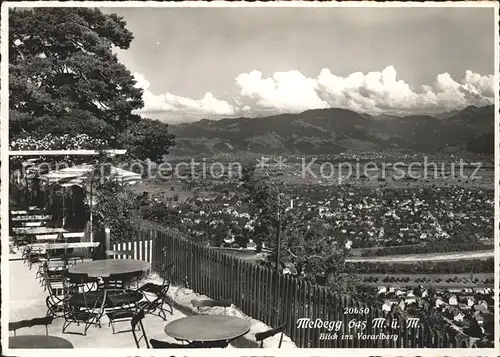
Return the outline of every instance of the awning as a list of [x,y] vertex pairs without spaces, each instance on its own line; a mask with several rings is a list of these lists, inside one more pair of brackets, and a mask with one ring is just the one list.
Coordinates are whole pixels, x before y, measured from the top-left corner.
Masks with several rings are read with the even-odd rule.
[[[50,185],[54,184],[58,184],[64,187],[73,186],[83,186],[84,182],[89,181],[91,174],[94,170],[94,166],[87,164],[83,164],[54,171],[42,176],[41,179]],[[134,184],[142,180],[141,175],[118,167],[108,165],[109,171],[108,178],[115,179],[119,182],[126,184]]]

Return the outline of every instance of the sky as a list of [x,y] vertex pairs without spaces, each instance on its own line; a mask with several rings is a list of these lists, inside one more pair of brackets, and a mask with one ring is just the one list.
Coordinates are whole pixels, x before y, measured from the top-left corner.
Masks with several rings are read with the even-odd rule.
[[109,8],[102,11],[115,13],[123,17],[134,36],[130,49],[116,51],[119,59],[134,74],[138,86],[144,89],[144,107],[140,112],[142,116],[173,123],[228,117],[253,117],[291,112],[296,113],[311,109],[336,107],[374,114],[381,113],[404,114],[441,112],[476,105],[492,104],[494,97],[494,8],[226,8]]

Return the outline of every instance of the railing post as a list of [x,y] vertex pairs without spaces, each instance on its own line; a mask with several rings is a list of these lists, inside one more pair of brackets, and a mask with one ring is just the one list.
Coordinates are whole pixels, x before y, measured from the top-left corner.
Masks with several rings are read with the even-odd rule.
[[[104,247],[104,252],[107,250],[112,250],[111,246],[110,229],[111,228],[107,227],[104,230],[105,234]],[[107,257],[105,254],[105,259],[107,259]]]

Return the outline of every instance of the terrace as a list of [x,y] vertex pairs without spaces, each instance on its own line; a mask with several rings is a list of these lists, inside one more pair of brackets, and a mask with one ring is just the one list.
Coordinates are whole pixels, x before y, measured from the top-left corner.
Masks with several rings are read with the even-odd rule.
[[[36,276],[36,269],[29,270],[28,266],[21,260],[10,261],[9,267],[10,273],[10,284],[9,321],[17,321],[46,316],[47,309],[46,302],[47,293],[40,284]],[[105,317],[103,319],[101,328],[90,328],[85,336],[62,333],[64,318],[56,318],[48,328],[48,335],[60,337],[71,342],[74,348],[137,348],[131,332],[114,334]],[[156,339],[176,343],[174,339],[165,334],[164,329],[166,323],[161,318],[148,314],[144,320],[144,325],[148,338]],[[45,335],[45,326],[35,326],[30,329],[20,330],[16,335],[30,334]],[[168,316],[168,322],[187,316],[174,307],[173,314]],[[117,329],[129,329],[129,327],[123,322]]]
[[[227,345],[223,344],[223,348],[254,347],[259,347],[259,342],[255,334],[269,329],[262,324],[242,314],[230,302],[228,308],[214,307],[197,307],[193,300],[209,302],[213,301],[192,291],[183,294],[183,298],[178,299],[177,303],[173,301],[172,294],[177,288],[173,286],[167,299],[172,306],[172,312],[167,310],[166,319],[147,313],[142,321],[145,334],[149,341],[154,340],[179,345],[180,341],[168,335],[165,328],[180,319],[195,316],[200,312],[202,325],[205,317],[222,318],[238,322],[245,325],[244,331],[235,332],[236,335],[248,335],[243,338],[237,338]],[[114,331],[109,323],[109,319],[105,313],[100,319],[101,327],[91,325],[84,335],[72,333],[82,333],[84,322],[79,326],[75,324],[70,326],[64,334],[63,327],[67,321],[64,315],[55,317],[47,326],[41,325],[17,330],[15,334],[11,331],[11,336],[41,337],[60,338],[74,348],[138,348],[131,330],[130,320],[115,322]],[[11,253],[9,264],[9,322],[15,322],[48,316],[46,301],[50,287],[54,282],[45,282],[47,288],[43,287],[37,274],[36,264],[29,268],[29,264],[24,262],[18,251],[17,253]],[[268,337],[261,347],[276,347],[283,342],[283,347],[296,347],[287,337],[283,338],[279,333]],[[153,283],[158,284],[162,279],[155,273],[146,276],[142,283]],[[227,328],[221,320],[221,330],[215,329],[215,334],[222,333]],[[27,346],[21,348],[56,348],[47,346]],[[206,333],[214,333],[213,329],[207,325]],[[193,310],[189,311],[184,305],[193,305]],[[142,340],[140,348],[145,348]],[[67,348],[61,345],[57,348]],[[151,348],[169,348],[167,347],[156,347]],[[203,348],[208,346],[197,345]],[[78,263],[72,266],[78,267]],[[21,347],[16,344],[15,348]],[[137,307],[135,314],[139,311]]]
[[[255,334],[259,332],[269,332],[269,326],[255,326],[258,322],[236,311],[236,307],[229,300],[214,300],[191,291],[183,295],[184,301],[174,301],[172,293],[176,288],[171,283],[172,272],[176,269],[175,264],[153,265],[149,256],[144,254],[144,245],[133,250],[113,249],[110,234],[101,235],[86,222],[86,228],[78,231],[66,224],[64,202],[60,218],[56,212],[25,204],[31,197],[25,197],[10,210],[9,313],[9,348],[210,348],[259,347],[261,340],[267,339],[260,347],[278,347],[283,341],[283,328],[261,335]],[[87,181],[90,167],[78,166],[47,174],[42,178],[48,181],[43,196],[55,195],[50,183],[63,181],[62,188],[81,185],[83,181]],[[122,186],[125,179],[135,180],[137,176],[123,170],[119,174]]]

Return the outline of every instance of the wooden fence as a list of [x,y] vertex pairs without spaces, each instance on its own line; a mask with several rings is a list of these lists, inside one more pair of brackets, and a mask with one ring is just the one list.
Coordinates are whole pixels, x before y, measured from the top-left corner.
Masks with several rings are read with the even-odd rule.
[[[431,331],[422,324],[410,328],[405,321],[391,321],[378,307],[373,307],[348,298],[331,294],[323,287],[310,284],[302,280],[286,275],[277,276],[274,271],[190,240],[178,233],[150,222],[139,221],[137,225],[137,239],[132,242],[114,244],[113,249],[134,249],[135,258],[151,262],[153,271],[157,273],[159,265],[174,263],[172,284],[182,286],[187,283],[192,290],[215,299],[229,299],[247,315],[268,325],[274,327],[283,323],[287,324],[285,333],[300,347],[321,348],[442,348],[468,347],[468,340]],[[376,326],[376,318],[385,318],[390,323]],[[276,286],[279,286],[279,299],[276,299]],[[383,338],[389,336],[398,335],[397,339]],[[319,326],[320,320],[327,326]],[[302,327],[298,321],[303,321]]]

